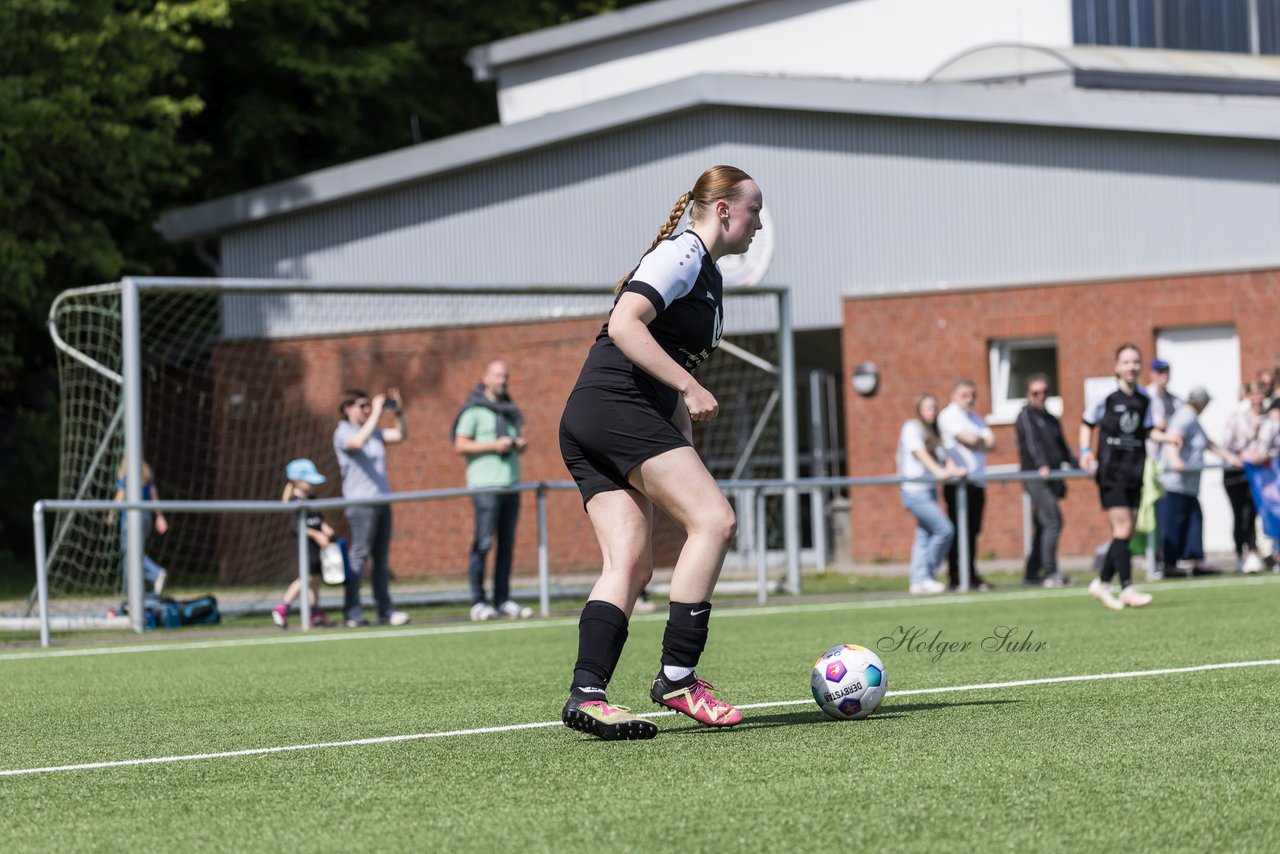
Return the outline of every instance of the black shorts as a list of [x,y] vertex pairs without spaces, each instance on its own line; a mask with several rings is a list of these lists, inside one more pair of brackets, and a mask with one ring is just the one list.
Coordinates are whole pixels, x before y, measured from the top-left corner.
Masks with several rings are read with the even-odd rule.
[[1105,509],[1121,507],[1136,509],[1141,505],[1141,483],[1100,481],[1098,483],[1101,505]]
[[559,428],[559,439],[562,456],[581,493],[584,506],[593,496],[602,492],[632,488],[625,477],[635,467],[647,460],[672,449],[689,446],[688,442],[671,420],[663,416],[654,403],[641,396],[611,389],[587,387],[575,390],[567,402]]

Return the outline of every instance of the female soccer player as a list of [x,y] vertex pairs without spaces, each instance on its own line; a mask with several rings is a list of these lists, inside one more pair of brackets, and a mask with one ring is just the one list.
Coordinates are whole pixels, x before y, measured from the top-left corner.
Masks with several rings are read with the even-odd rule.
[[[741,721],[741,712],[713,695],[711,686],[694,674],[707,641],[711,594],[736,527],[734,512],[692,446],[692,424],[714,418],[718,401],[689,373],[716,350],[723,330],[722,277],[715,263],[723,256],[745,252],[761,225],[762,194],[755,182],[739,168],[715,165],[700,176],[692,190],[682,195],[637,267],[620,282],[614,307],[592,346],[564,411],[559,436],[563,458],[578,486],[603,554],[603,570],[580,617],[578,657],[562,719],[567,726],[607,739],[647,739],[657,735],[657,726],[607,702],[605,693],[627,637],[629,614],[652,574],[651,529],[654,504],[682,526],[687,538],[674,568],[660,669],[651,687],[652,700],[710,726],[731,726]],[[692,228],[671,236],[688,208]]]
[[[1150,604],[1152,597],[1131,586],[1131,559],[1129,546],[1140,501],[1143,472],[1146,455],[1145,440],[1149,437],[1156,443],[1175,443],[1162,431],[1153,427],[1150,411],[1150,399],[1136,383],[1142,367],[1141,351],[1135,344],[1124,344],[1117,350],[1115,368],[1119,388],[1085,411],[1079,433],[1079,458],[1082,469],[1095,469],[1102,505],[1108,516],[1112,538],[1098,577],[1089,584],[1088,593],[1109,609],[1122,610],[1125,606],[1140,607]],[[1111,593],[1111,580],[1118,573],[1122,589],[1119,598]],[[1092,449],[1095,428],[1098,433],[1098,450],[1096,457]]]

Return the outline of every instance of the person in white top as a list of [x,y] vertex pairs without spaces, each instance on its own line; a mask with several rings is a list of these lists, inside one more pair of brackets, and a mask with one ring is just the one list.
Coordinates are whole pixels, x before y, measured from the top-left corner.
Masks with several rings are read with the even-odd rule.
[[900,477],[912,479],[901,483],[901,501],[917,521],[909,574],[909,591],[912,595],[944,593],[946,586],[934,578],[934,574],[951,545],[956,529],[938,505],[936,483],[922,479],[931,477],[940,480],[964,476],[964,470],[942,455],[941,440],[937,427],[938,401],[932,394],[922,394],[916,400],[915,417],[903,423],[897,451],[897,469]]
[[[977,539],[981,529],[985,504],[985,472],[986,454],[996,448],[995,435],[976,411],[977,389],[973,380],[963,379],[954,383],[950,404],[938,415],[938,426],[945,452],[954,465],[967,473],[964,487],[967,501],[968,554],[971,589],[988,590],[991,586],[980,574],[976,565]],[[948,562],[950,584],[954,589],[960,586],[958,536],[951,545]],[[944,495],[952,525],[958,525],[958,484],[945,484]]]

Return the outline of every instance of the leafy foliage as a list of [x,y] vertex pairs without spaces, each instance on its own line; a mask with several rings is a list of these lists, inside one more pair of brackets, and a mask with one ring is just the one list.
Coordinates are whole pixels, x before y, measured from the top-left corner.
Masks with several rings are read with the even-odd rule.
[[207,274],[188,247],[168,246],[151,227],[162,211],[495,121],[496,111],[492,87],[475,82],[463,58],[475,45],[627,5],[633,0],[195,0],[3,0],[0,4],[0,324],[0,479],[19,484],[0,513],[0,535],[20,554],[30,550],[26,511],[37,498],[55,494],[54,464],[18,479],[16,448],[56,460],[58,438],[49,418],[36,416],[52,407],[53,352],[43,325],[54,295],[69,287],[117,279],[125,273]]

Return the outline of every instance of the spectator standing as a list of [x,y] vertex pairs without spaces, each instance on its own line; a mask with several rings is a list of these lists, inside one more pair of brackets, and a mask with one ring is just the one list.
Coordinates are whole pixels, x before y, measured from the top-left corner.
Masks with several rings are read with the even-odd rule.
[[945,483],[944,492],[949,518],[957,532],[950,547],[948,564],[950,585],[954,589],[960,586],[958,507],[958,490],[965,489],[967,504],[968,554],[971,588],[982,591],[989,590],[991,585],[981,576],[976,563],[977,541],[982,525],[985,505],[986,487],[985,474],[986,454],[996,448],[995,435],[976,411],[977,389],[973,380],[963,379],[954,384],[950,403],[938,416],[938,426],[945,452],[954,465],[966,472],[963,484]]
[[[1157,358],[1151,362],[1149,369],[1149,384],[1143,388],[1151,402],[1150,411],[1152,426],[1159,431],[1166,430],[1170,417],[1183,404],[1183,400],[1168,390],[1172,366],[1165,359]],[[1164,559],[1161,550],[1162,541],[1159,521],[1164,511],[1164,498],[1160,490],[1152,489],[1144,493],[1141,518],[1146,523],[1138,527],[1143,533],[1154,518],[1154,525],[1146,535],[1155,543],[1156,570],[1147,575],[1152,580],[1159,580]],[[1149,438],[1146,442],[1146,459],[1144,465],[1144,483],[1152,484],[1158,483],[1162,459],[1160,444]],[[1135,538],[1137,551],[1142,552],[1142,539]]]
[[[370,396],[362,390],[352,389],[343,393],[338,407],[342,417],[334,431],[333,444],[340,468],[344,499],[380,498],[391,494],[387,473],[386,446],[404,442],[408,431],[398,389],[390,388],[387,393]],[[368,625],[361,606],[361,584],[366,560],[372,560],[371,582],[379,624],[398,626],[409,622],[408,615],[394,608],[389,591],[389,551],[392,532],[392,512],[389,504],[348,507],[345,512],[350,526],[350,574],[346,581],[344,600],[344,623],[349,628]],[[383,429],[378,424],[387,409],[395,414],[396,427]]]
[[[1135,344],[1123,344],[1115,353],[1116,390],[1086,408],[1079,433],[1079,456],[1081,468],[1095,471],[1101,504],[1107,515],[1112,537],[1096,578],[1089,585],[1089,594],[1110,610],[1122,610],[1125,606],[1140,607],[1150,604],[1152,597],[1132,586],[1130,544],[1141,496],[1148,437],[1161,444],[1168,439],[1163,432],[1151,426],[1150,397],[1137,383],[1142,367],[1141,351]],[[1111,581],[1118,574],[1122,589],[1118,598],[1111,592]],[[1096,429],[1099,447],[1096,459],[1092,449],[1092,441]]]
[[914,595],[942,593],[947,586],[935,579],[934,574],[950,548],[955,532],[954,526],[938,505],[936,483],[917,480],[930,477],[940,480],[962,476],[966,473],[942,453],[942,441],[937,427],[938,401],[932,394],[922,394],[917,398],[914,418],[907,420],[902,426],[897,452],[897,470],[901,477],[914,479],[900,485],[901,502],[917,521],[909,573],[909,593]]
[[[486,366],[482,379],[465,402],[455,422],[453,433],[455,451],[466,459],[467,488],[511,487],[520,481],[520,458],[529,446],[523,432],[523,417],[508,393],[510,373],[507,363],[496,359]],[[474,513],[474,534],[470,550],[468,571],[472,604],[470,615],[474,622],[502,616],[524,618],[532,617],[532,609],[521,606],[511,599],[509,586],[516,529],[519,515],[521,494],[517,493],[471,495]],[[493,603],[487,601],[484,589],[484,573],[487,556],[495,544]]]
[[1063,525],[1060,503],[1067,493],[1067,486],[1064,480],[1048,480],[1050,474],[1067,466],[1075,468],[1078,462],[1065,440],[1059,419],[1046,410],[1049,380],[1045,373],[1034,373],[1027,379],[1026,393],[1027,403],[1015,421],[1015,432],[1019,449],[1020,469],[1025,472],[1037,471],[1040,480],[1023,480],[1023,487],[1030,499],[1033,510],[1033,542],[1026,560],[1024,585],[1057,588],[1070,583],[1070,579],[1059,571],[1057,561],[1057,549]]
[[1162,515],[1158,523],[1165,562],[1161,572],[1167,575],[1179,560],[1195,561],[1194,571],[1205,572],[1210,571],[1204,564],[1202,508],[1198,500],[1200,469],[1204,464],[1204,452],[1209,450],[1223,457],[1230,466],[1240,466],[1240,460],[1208,438],[1199,422],[1199,416],[1211,400],[1207,390],[1198,386],[1189,391],[1187,402],[1178,408],[1169,420],[1167,432],[1172,442],[1164,448],[1164,465],[1159,478],[1166,492],[1161,505]]
[[[318,607],[321,582],[321,550],[329,545],[335,535],[334,529],[326,523],[318,510],[308,509],[305,525],[308,542],[309,576],[310,586],[308,596],[311,607],[311,626],[316,627],[330,627],[334,624]],[[306,500],[312,497],[313,487],[327,482],[325,476],[319,473],[314,462],[309,459],[302,458],[291,461],[286,467],[287,481],[282,498],[285,503]],[[276,625],[283,629],[287,628],[289,607],[302,590],[301,580],[295,577],[289,585],[280,604],[272,610],[272,618]]]
[[[1259,379],[1245,385],[1245,408],[1233,410],[1227,421],[1223,443],[1226,451],[1246,463],[1265,464],[1269,458],[1268,445],[1270,440],[1269,419],[1264,407],[1265,399],[1270,390],[1270,382]],[[1233,511],[1233,532],[1237,571],[1251,573],[1261,571],[1264,565],[1258,550],[1256,527],[1257,514],[1246,474],[1241,466],[1228,466],[1223,473],[1223,483]]]

